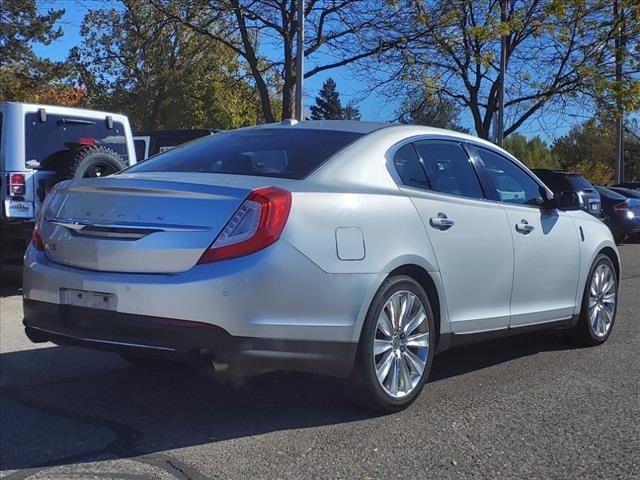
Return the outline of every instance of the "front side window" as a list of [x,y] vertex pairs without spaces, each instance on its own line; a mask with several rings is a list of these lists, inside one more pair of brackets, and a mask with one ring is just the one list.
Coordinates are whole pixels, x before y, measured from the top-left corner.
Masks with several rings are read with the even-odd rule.
[[472,198],[483,198],[483,192],[474,168],[462,146],[456,142],[448,141],[426,140],[415,143],[417,150],[424,162],[428,179],[432,190],[438,192]]
[[428,189],[429,185],[424,169],[421,164],[420,160],[412,144],[406,144],[398,150],[394,156],[394,164],[403,184],[409,186],[417,188]]
[[128,172],[197,172],[230,174],[301,179],[321,165],[338,151],[362,137],[361,133],[338,131],[305,129],[261,128],[231,131],[210,136],[187,143],[167,151],[129,169]]
[[476,147],[477,152],[484,164],[484,168],[492,184],[497,200],[502,202],[537,206],[544,203],[540,193],[540,186],[534,179],[521,168],[508,159],[494,152],[480,147]]
[[41,122],[38,113],[27,113],[25,120],[26,162],[28,167],[55,161],[68,152],[85,145],[98,145],[107,147],[115,151],[121,158],[126,165],[129,161],[124,126],[119,122],[113,122],[113,128],[108,128],[106,118],[87,118],[83,117],[47,114],[45,122]]

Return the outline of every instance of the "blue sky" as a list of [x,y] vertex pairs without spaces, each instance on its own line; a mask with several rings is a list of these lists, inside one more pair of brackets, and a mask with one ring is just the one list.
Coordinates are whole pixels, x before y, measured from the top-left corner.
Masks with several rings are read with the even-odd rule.
[[[375,92],[364,94],[368,86],[353,78],[349,68],[341,68],[319,74],[305,81],[305,104],[307,108],[313,101],[322,83],[327,77],[331,77],[336,81],[344,105],[350,100],[357,100],[363,120],[380,121],[388,121],[395,118],[399,104]],[[83,17],[92,9],[106,8],[110,2],[101,0],[38,0],[39,9],[46,11],[51,8],[58,9],[64,8],[66,13],[59,24],[64,33],[62,37],[49,45],[34,45],[34,50],[38,55],[60,61],[64,60],[72,47],[81,43],[80,27]],[[589,117],[590,112],[572,109],[566,111],[548,110],[542,115],[526,123],[518,132],[529,137],[538,135],[550,143],[553,139],[566,133],[572,125]],[[462,111],[461,124],[473,131],[471,119],[468,113]]]

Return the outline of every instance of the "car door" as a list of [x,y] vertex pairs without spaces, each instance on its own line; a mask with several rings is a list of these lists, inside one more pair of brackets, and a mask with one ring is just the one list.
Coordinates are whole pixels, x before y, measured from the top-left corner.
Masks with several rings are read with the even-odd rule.
[[578,233],[572,218],[564,211],[542,208],[541,185],[523,168],[515,162],[494,150],[477,146],[473,148],[479,157],[486,191],[503,206],[507,214],[514,246],[514,275],[511,305],[511,327],[568,319],[574,314],[579,272],[579,242]]
[[494,202],[486,202],[479,180],[467,154],[460,142],[447,140],[425,140],[415,142],[415,147],[408,143],[398,151],[394,158],[395,164],[404,185],[403,190],[412,200],[422,219],[435,254],[444,287],[450,322],[454,333],[468,333],[509,328],[509,307],[513,269],[513,250],[508,221],[503,208]]

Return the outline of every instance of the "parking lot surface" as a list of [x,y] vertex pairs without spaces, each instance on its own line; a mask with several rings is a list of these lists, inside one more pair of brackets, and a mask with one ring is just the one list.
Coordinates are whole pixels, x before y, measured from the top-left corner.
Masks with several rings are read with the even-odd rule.
[[20,291],[16,282],[3,282],[0,301],[0,477],[6,479],[83,478],[146,479],[333,478],[640,478],[640,244],[622,246],[623,270],[616,326],[607,344],[594,348],[577,348],[560,332],[540,332],[448,351],[436,357],[430,381],[416,403],[403,413],[379,417],[357,408],[346,398],[344,381],[308,375],[275,373],[250,379],[241,385],[220,384],[207,375],[183,368],[151,370],[132,367],[114,354],[29,342],[23,333]]

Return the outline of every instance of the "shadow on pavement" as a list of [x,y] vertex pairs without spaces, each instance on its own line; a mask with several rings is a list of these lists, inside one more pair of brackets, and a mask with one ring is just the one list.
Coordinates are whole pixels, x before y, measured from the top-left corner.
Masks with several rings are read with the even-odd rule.
[[21,267],[9,266],[11,267],[3,267],[0,271],[0,297],[2,298],[15,295],[20,295],[22,292],[22,288]]
[[[212,378],[187,368],[149,370],[131,367],[114,355],[70,347],[51,347],[5,353],[0,356],[0,390],[2,407],[0,411],[0,468],[5,469],[41,468],[107,459],[136,457],[141,455],[276,431],[352,422],[373,417],[371,413],[352,404],[347,393],[348,381],[309,375],[274,373],[253,378],[238,386],[218,383]],[[561,336],[554,333],[536,333],[451,350],[436,357],[430,382],[437,382],[541,351],[572,348]],[[423,395],[429,395],[428,385]]]

